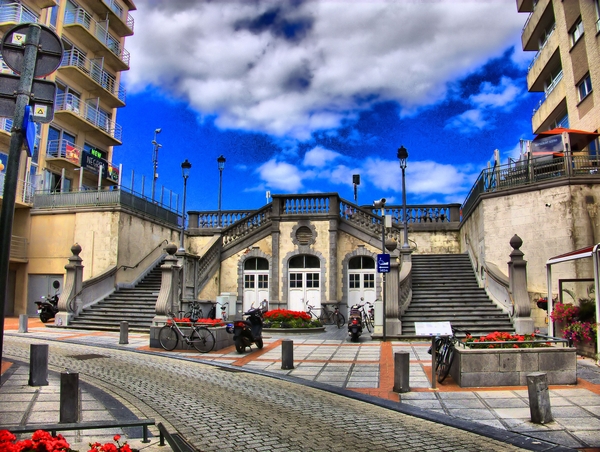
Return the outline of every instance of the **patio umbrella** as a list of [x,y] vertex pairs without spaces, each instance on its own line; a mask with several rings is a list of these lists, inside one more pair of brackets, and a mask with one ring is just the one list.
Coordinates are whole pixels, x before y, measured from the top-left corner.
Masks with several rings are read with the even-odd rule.
[[538,133],[536,137],[533,141],[540,140],[546,137],[554,135],[560,135],[565,132],[569,134],[569,141],[571,145],[571,149],[575,151],[582,150],[598,137],[600,133],[584,131],[580,130],[563,128],[555,128],[550,130]]

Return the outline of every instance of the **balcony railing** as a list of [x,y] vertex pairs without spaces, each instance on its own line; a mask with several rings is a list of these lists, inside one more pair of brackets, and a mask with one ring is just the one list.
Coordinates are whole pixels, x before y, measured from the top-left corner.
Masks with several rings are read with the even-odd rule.
[[600,176],[600,157],[590,155],[566,156],[561,155],[556,157],[550,157],[546,156],[504,164],[491,169],[486,169],[481,172],[462,206],[463,218],[470,213],[481,194],[492,193],[515,188],[528,186],[538,183],[570,178],[587,179]]
[[67,10],[65,13],[65,19],[64,24],[67,25],[77,24],[84,27],[124,63],[129,67],[130,61],[130,55],[128,51],[123,48],[118,40],[112,36],[110,34],[107,29],[95,20],[93,18],[87,11],[82,8],[78,8],[77,10]]
[[119,141],[121,141],[122,135],[122,127],[110,119],[108,115],[103,111],[90,105],[83,103],[81,99],[71,94],[60,94],[56,96],[55,107],[55,111],[69,111],[85,120],[114,138]]
[[[34,184],[23,180],[18,179],[17,186],[16,201],[22,203],[29,204],[33,203],[32,202],[34,191]],[[4,197],[5,171],[0,174],[0,196]]]
[[73,49],[64,53],[61,63],[61,67],[72,66],[77,67],[86,74],[99,85],[123,102],[125,102],[126,91],[124,87],[116,82],[116,78],[102,69],[101,65],[89,59],[77,49]]
[[37,23],[39,19],[39,16],[29,9],[20,3],[11,3],[0,6],[0,23],[26,23],[30,22]]
[[176,209],[172,209],[170,206],[150,199],[121,186],[117,189],[113,190],[90,190],[54,193],[41,191],[35,192],[33,199],[33,209],[50,209],[74,207],[115,206],[124,206],[153,218],[161,220],[180,227],[181,215]]
[[134,19],[128,12],[126,17],[124,19],[124,11],[122,7],[114,0],[102,0],[117,16],[123,20],[131,31],[134,31]]
[[556,24],[554,24],[551,30],[547,35],[546,38],[543,43],[539,48],[539,49],[531,63],[530,63],[528,67],[528,72],[532,68],[535,63],[543,50],[549,41],[550,38],[554,32],[556,27]]
[[1,130],[8,133],[12,133],[13,119],[5,118],[0,118],[0,130]]

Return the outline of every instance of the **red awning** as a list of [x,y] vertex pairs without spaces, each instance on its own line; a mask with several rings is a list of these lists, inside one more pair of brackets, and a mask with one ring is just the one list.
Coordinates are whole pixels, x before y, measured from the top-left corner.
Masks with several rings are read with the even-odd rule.
[[557,263],[589,257],[591,257],[594,251],[595,246],[588,247],[577,250],[550,258],[546,263],[546,265],[552,265]]

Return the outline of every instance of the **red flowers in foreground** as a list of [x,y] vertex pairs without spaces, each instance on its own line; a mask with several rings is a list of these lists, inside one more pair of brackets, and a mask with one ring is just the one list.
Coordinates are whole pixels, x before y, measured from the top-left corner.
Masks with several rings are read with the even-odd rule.
[[[512,334],[507,332],[494,332],[476,339],[468,335],[464,342],[472,348],[523,348],[544,347],[549,345],[545,343],[533,343],[536,339],[535,334],[525,335]],[[512,342],[505,344],[501,342]]]
[[302,311],[294,311],[283,309],[276,309],[268,311],[264,314],[264,319],[273,321],[282,322],[299,319],[307,321],[311,320],[311,316],[307,313]]
[[[194,323],[196,323],[209,326],[220,326],[224,325],[224,322],[220,319],[210,319],[207,318],[203,319],[199,319]],[[173,320],[177,323],[186,323],[191,325],[192,323],[191,319],[187,318],[174,318]],[[167,320],[167,324],[171,324],[171,320]]]
[[[32,434],[31,439],[17,441],[15,435],[6,430],[0,430],[0,452],[75,452],[70,446],[63,436],[59,434],[54,438],[50,433],[43,430],[38,430]],[[89,444],[90,448],[88,452],[132,452],[127,442],[120,444],[120,435],[115,435],[113,438],[117,445],[110,443],[102,444],[97,442],[92,444]]]

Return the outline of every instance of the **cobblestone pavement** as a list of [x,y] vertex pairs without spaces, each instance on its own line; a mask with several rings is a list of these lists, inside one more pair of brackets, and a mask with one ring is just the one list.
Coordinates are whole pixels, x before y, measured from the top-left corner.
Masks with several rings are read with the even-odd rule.
[[[93,383],[119,396],[144,415],[161,421],[175,429],[201,451],[239,450],[256,451],[323,451],[429,450],[460,451],[511,451],[519,448],[476,434],[417,418],[382,407],[294,383],[243,372],[231,372],[217,367],[186,360],[175,360],[162,356],[111,349],[93,350],[94,357],[90,356],[90,347],[68,343],[50,342],[49,365],[53,368],[77,372],[83,381]],[[27,361],[30,339],[7,336],[5,340],[5,355],[9,358]]]

